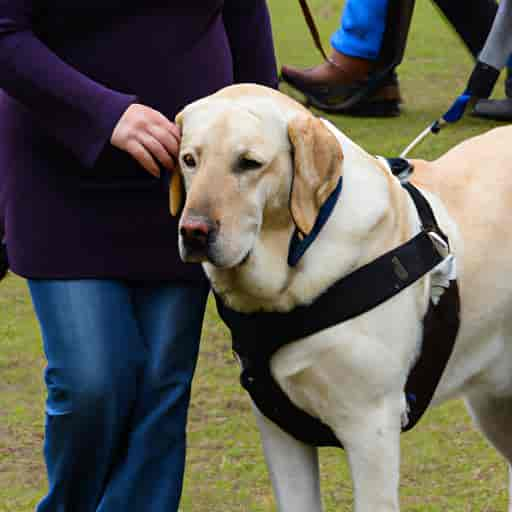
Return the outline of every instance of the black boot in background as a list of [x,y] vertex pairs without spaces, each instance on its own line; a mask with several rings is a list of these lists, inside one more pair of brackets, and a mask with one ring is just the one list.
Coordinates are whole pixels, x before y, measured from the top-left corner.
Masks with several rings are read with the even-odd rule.
[[505,90],[506,98],[501,100],[479,100],[475,106],[472,115],[479,117],[501,121],[512,121],[512,72],[511,68],[507,68],[507,76],[505,84]]

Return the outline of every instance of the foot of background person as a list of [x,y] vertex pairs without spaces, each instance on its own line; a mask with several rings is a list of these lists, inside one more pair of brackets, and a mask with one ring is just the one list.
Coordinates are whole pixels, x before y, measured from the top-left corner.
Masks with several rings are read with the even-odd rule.
[[352,115],[388,117],[398,115],[401,99],[398,81],[396,74],[392,72],[382,78],[374,89],[368,88],[370,81],[375,77],[375,62],[364,59],[352,57],[333,51],[330,60],[312,68],[302,69],[289,66],[283,66],[281,72],[281,79],[304,95],[308,103],[319,109],[327,112]]
[[471,115],[478,117],[501,121],[512,121],[512,98],[506,98],[501,100],[479,100],[476,104]]
[[324,62],[317,66],[311,68],[303,69],[284,65],[281,70],[283,77],[309,86],[334,85],[350,85],[359,82],[363,82],[367,80],[373,67],[373,62],[365,59],[358,58],[347,56],[336,51],[333,51],[329,61]]
[[512,72],[509,68],[507,79],[505,83],[505,92],[507,97],[505,99],[497,100],[493,100],[483,99],[478,101],[474,107],[472,114],[473,116],[500,121],[512,121]]

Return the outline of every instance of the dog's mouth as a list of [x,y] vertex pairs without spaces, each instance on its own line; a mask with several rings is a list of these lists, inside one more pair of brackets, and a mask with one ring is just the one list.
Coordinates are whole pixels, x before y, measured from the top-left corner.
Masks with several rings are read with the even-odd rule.
[[215,267],[221,269],[228,269],[239,268],[247,264],[252,254],[252,248],[248,249],[241,258],[226,259],[226,256],[221,253],[216,245],[216,241],[214,235],[201,240],[185,240],[180,236],[180,255],[183,261],[189,263],[209,263]]
[[214,250],[207,256],[206,260],[211,264],[217,268],[222,269],[234,269],[243,267],[249,260],[252,252],[250,248],[240,260],[233,263],[229,263],[221,260],[222,259],[215,255]]
[[207,237],[185,238],[180,235],[179,242],[180,256],[183,261],[189,263],[202,263],[207,261],[210,259],[209,255],[210,249],[209,251],[210,244]]
[[251,255],[252,251],[253,250],[249,249],[246,254],[242,259],[238,265],[238,266],[242,266],[246,264],[248,261]]

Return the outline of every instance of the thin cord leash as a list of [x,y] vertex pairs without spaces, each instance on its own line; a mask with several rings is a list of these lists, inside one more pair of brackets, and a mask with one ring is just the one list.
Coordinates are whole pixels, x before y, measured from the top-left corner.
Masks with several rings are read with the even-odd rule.
[[500,71],[493,67],[482,62],[478,61],[471,75],[465,91],[456,99],[448,111],[445,112],[442,117],[436,120],[421,132],[400,154],[400,158],[406,158],[408,154],[430,134],[438,134],[445,125],[454,123],[460,120],[463,116],[467,107],[475,104],[480,99],[489,97],[499,76]]
[[426,138],[430,133],[434,134],[438,134],[442,127],[446,122],[442,118],[435,121],[424,129],[399,155],[400,158],[406,158],[408,154]]
[[298,0],[303,13],[303,15],[313,40],[317,49],[325,60],[334,66],[340,68],[339,64],[338,64],[332,59],[327,54],[322,44],[320,34],[312,13],[310,8],[306,0]]
[[308,4],[306,0],[299,0],[300,5],[305,19],[310,32],[316,47],[326,61],[333,62],[328,57],[323,47],[318,29]]

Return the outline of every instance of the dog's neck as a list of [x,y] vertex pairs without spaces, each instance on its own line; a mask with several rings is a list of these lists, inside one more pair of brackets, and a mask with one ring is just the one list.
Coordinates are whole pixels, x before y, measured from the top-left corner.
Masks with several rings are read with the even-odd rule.
[[316,239],[295,267],[290,267],[287,262],[290,239],[295,228],[291,216],[287,213],[287,221],[276,228],[271,215],[264,219],[260,234],[248,260],[243,265],[230,269],[220,269],[205,263],[205,268],[213,287],[229,307],[241,311],[271,310],[286,311],[299,305],[311,302],[337,280],[408,239],[418,228],[416,213],[408,196],[397,181],[383,165],[331,125],[326,123],[336,136],[343,149],[343,189],[330,217]]

